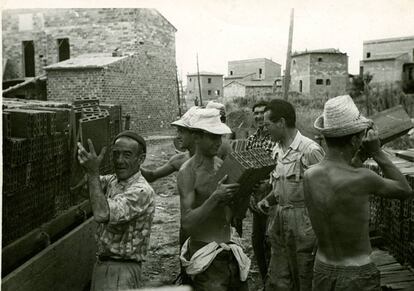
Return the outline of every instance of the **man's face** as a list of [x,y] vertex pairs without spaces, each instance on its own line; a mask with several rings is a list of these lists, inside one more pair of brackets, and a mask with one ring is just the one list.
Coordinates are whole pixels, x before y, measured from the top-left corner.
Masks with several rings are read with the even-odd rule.
[[257,127],[262,128],[263,128],[264,122],[264,118],[265,106],[257,106],[259,107],[255,107],[253,111],[254,119]]
[[121,181],[127,179],[139,171],[141,163],[144,161],[145,155],[146,154],[140,153],[138,142],[134,140],[127,137],[122,137],[116,140],[112,148],[113,157],[113,161],[117,178]]
[[203,155],[210,157],[216,156],[221,145],[222,144],[221,135],[217,135],[208,133],[203,133],[199,139],[199,143],[198,146]]
[[193,140],[192,132],[189,130],[185,128],[177,126],[177,139],[179,142],[181,146],[181,148],[188,149],[192,146],[194,141]]
[[284,131],[284,127],[282,121],[280,120],[276,122],[271,121],[269,117],[270,117],[271,112],[267,110],[264,114],[264,127],[266,131],[270,134],[272,140],[277,142],[281,140],[283,136]]

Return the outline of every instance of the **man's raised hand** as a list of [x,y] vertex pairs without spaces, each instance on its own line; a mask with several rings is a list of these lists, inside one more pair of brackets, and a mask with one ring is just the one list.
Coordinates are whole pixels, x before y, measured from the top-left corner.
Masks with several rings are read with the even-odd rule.
[[77,143],[78,149],[78,160],[80,164],[84,169],[87,174],[98,174],[99,176],[99,168],[104,156],[106,151],[106,147],[103,147],[99,155],[96,154],[92,141],[88,138],[88,143],[90,152],[87,152],[86,150],[80,142]]

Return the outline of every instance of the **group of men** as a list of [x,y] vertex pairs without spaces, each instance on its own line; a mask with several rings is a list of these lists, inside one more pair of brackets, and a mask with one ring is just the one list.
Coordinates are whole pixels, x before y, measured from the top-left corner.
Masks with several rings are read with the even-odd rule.
[[[377,195],[388,198],[412,198],[413,193],[405,178],[381,150],[378,135],[371,121],[362,116],[349,96],[339,96],[326,101],[323,113],[313,124],[326,139],[326,153],[319,144],[301,134],[296,127],[296,114],[293,105],[287,101],[276,99],[269,102],[259,102],[252,108],[258,130],[247,140],[247,149],[264,148],[278,163],[269,178],[254,185],[249,206],[253,216],[252,244],[254,253],[266,290],[380,290],[379,273],[370,259],[371,250],[368,230],[369,208],[369,195]],[[148,246],[154,209],[154,191],[148,183],[178,170],[177,183],[181,206],[180,255],[184,283],[189,284],[196,290],[248,290],[247,279],[251,262],[243,251],[238,237],[233,227],[231,205],[240,185],[226,183],[227,176],[218,181],[215,174],[224,161],[218,155],[222,148],[222,136],[232,133],[220,117],[220,106],[211,108],[191,108],[179,120],[172,123],[177,129],[177,135],[182,147],[189,151],[173,156],[166,165],[154,170],[141,168],[146,152],[146,141],[133,131],[122,131],[114,140],[112,147],[115,175],[99,176],[99,165],[106,151],[96,154],[92,142],[88,141],[89,150],[78,143],[78,158],[86,173],[94,218],[98,223],[96,236],[98,249],[91,290],[117,290],[138,288],[142,286],[141,269]],[[362,167],[361,163],[367,156],[372,157],[382,170],[384,178]]]

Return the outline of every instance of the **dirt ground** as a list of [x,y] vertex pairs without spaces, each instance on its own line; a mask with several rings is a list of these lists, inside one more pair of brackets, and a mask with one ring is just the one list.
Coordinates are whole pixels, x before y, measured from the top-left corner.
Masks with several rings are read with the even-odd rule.
[[[152,229],[150,247],[147,260],[144,265],[144,275],[147,281],[145,287],[157,287],[161,286],[172,285],[180,270],[179,259],[179,246],[178,242],[179,232],[180,211],[179,206],[179,198],[176,187],[176,175],[174,174],[151,183],[156,193],[156,209]],[[260,276],[253,254],[250,236],[251,236],[252,218],[251,214],[248,212],[243,224],[243,237],[242,239],[246,254],[252,259],[252,263],[248,280],[250,290],[259,290],[263,287]],[[171,140],[167,140],[155,145],[149,144],[147,158],[144,165],[149,168],[154,168],[163,164],[176,152]]]

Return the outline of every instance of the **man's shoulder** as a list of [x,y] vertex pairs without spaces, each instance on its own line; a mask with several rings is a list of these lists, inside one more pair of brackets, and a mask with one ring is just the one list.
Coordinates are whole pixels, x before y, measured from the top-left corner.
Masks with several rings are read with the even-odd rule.
[[136,189],[140,191],[138,192],[144,192],[148,194],[150,194],[154,193],[154,191],[152,187],[147,181],[141,173],[138,178],[129,186],[130,190],[132,189]]
[[195,156],[191,157],[182,164],[179,170],[179,173],[185,172],[192,171],[192,170],[194,166],[194,157]]

